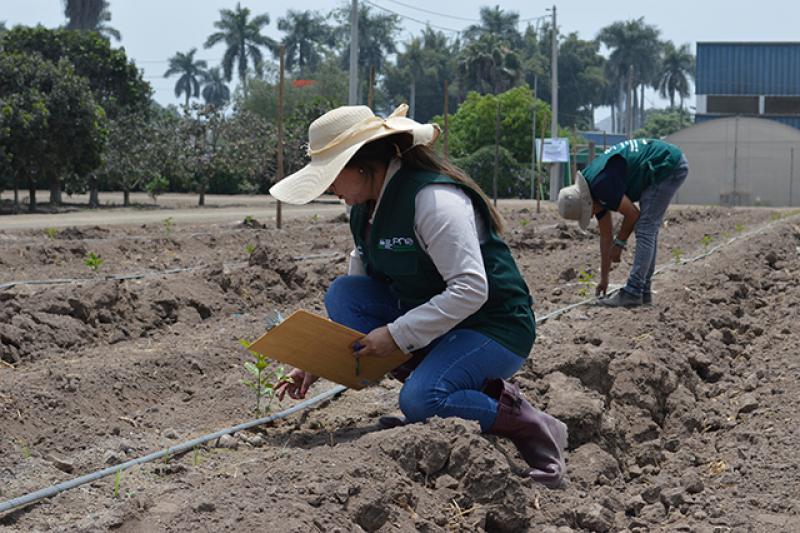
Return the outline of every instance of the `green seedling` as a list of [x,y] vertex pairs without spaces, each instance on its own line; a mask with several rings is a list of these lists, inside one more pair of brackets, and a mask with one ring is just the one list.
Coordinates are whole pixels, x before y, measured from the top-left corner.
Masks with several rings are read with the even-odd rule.
[[255,225],[256,221],[254,217],[250,215],[246,215],[242,223],[246,226],[250,226],[251,227]]
[[735,231],[736,233],[740,233],[744,231],[745,227],[743,224],[739,223],[738,222],[735,226]]
[[83,263],[93,271],[96,273],[104,262],[104,260],[99,257],[95,252],[90,252],[87,256]]
[[676,265],[680,265],[681,263],[682,258],[683,254],[683,250],[680,248],[673,248],[671,251],[674,261]]
[[594,284],[594,273],[583,270],[578,274],[578,280],[580,287],[578,292],[580,296],[584,297],[588,297],[590,294],[590,290]]
[[316,213],[311,217],[311,221],[315,223],[319,221],[320,219],[319,214],[316,214]]
[[772,213],[771,214],[771,220],[776,221],[776,220],[780,220],[782,217],[782,213],[778,212],[774,212]]
[[701,240],[705,250],[707,251],[709,246],[713,240],[713,239],[710,235],[706,234]]
[[56,236],[57,232],[57,228],[49,227],[44,230],[44,231],[47,236],[50,240],[54,240]]
[[113,495],[114,499],[118,499],[119,497],[119,493],[122,474],[122,470],[118,470],[115,477],[113,489]]
[[[284,382],[291,382],[291,378],[286,375],[283,366],[273,366],[263,354],[250,350],[251,343],[241,338],[240,343],[246,349],[254,360],[244,362],[244,367],[251,376],[251,380],[242,380],[243,384],[254,391],[256,397],[255,408],[254,410],[256,414],[260,414],[269,412],[275,393],[275,388],[280,384]],[[262,400],[268,401],[262,411]]]
[[165,233],[168,237],[171,233],[173,228],[174,222],[174,221],[171,216],[162,221]]
[[30,459],[32,455],[31,452],[30,448],[27,443],[27,442],[23,440],[20,444],[22,451],[22,455],[25,460]]
[[252,254],[255,250],[256,247],[253,244],[249,243],[245,245],[245,250],[248,256],[252,255]]
[[531,221],[528,219],[525,218],[521,219],[520,223],[522,226],[523,227],[527,226]]
[[200,463],[200,458],[199,449],[196,445],[193,449],[193,464],[196,468]]

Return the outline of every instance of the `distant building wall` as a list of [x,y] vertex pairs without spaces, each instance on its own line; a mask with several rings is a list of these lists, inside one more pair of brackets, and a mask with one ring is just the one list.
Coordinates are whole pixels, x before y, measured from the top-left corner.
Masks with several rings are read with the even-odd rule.
[[750,116],[771,119],[800,129],[800,42],[698,42],[697,47],[695,85],[696,99],[696,122],[727,116]]
[[732,117],[706,121],[670,135],[665,140],[680,147],[684,152],[689,162],[690,172],[686,181],[676,194],[675,203],[714,205],[747,205],[792,206],[800,205],[800,130],[789,127],[775,121],[755,118]]

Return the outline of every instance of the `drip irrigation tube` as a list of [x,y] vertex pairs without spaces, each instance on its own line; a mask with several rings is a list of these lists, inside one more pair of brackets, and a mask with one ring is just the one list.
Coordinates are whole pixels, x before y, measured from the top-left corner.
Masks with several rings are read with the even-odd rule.
[[[324,393],[295,405],[290,408],[270,416],[254,420],[208,434],[142,457],[36,491],[13,499],[0,502],[0,513],[5,512],[42,499],[54,496],[62,492],[89,482],[94,481],[134,466],[156,460],[170,455],[183,453],[195,447],[223,436],[281,419],[294,413],[338,395],[347,390],[345,386],[338,385]],[[759,228],[727,240],[694,257],[680,261],[681,265],[691,263],[707,257],[718,250],[736,241],[763,231],[780,221],[773,221]],[[540,316],[536,320],[536,324],[541,324],[552,318],[559,316],[573,309],[596,301],[596,298],[588,298]],[[666,264],[655,270],[655,274],[680,265]],[[620,290],[621,286],[609,291],[609,295]]]
[[[117,275],[92,278],[60,278],[41,280],[23,280],[0,283],[0,290],[8,289],[20,285],[48,285],[82,283],[88,282],[109,281],[117,281],[142,279],[189,272],[211,268],[216,265],[207,265],[192,267],[171,269],[155,272],[151,272]],[[342,256],[342,252],[332,252],[328,253],[311,254],[292,257],[293,261],[306,261],[324,258]],[[249,264],[246,262],[239,262],[235,263],[223,264],[223,268],[237,268]]]
[[59,493],[86,483],[100,479],[133,466],[191,450],[195,447],[223,436],[281,419],[305,408],[333,397],[345,391],[346,387],[339,385],[322,394],[297,404],[288,409],[266,417],[244,423],[190,440],[178,445],[111,467],[42,489],[14,499],[0,502],[0,513],[34,502],[41,499],[54,496]]

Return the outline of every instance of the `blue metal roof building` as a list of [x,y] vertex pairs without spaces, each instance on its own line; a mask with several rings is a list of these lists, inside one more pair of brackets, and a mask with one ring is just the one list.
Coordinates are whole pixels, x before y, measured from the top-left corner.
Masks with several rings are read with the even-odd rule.
[[775,120],[800,129],[800,42],[698,42],[697,47],[695,79],[697,100],[696,122],[727,116],[750,116]]

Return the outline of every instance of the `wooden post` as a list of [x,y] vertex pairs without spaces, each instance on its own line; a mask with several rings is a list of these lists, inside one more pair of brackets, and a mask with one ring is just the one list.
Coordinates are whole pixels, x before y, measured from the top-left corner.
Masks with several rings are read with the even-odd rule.
[[594,142],[589,142],[588,147],[587,162],[587,166],[592,162],[595,156],[596,146]]
[[544,137],[546,133],[546,122],[542,121],[540,152],[540,155],[538,161],[538,168],[537,177],[539,197],[537,201],[537,213],[541,212],[540,211],[540,201],[543,195],[543,188],[540,179],[541,174],[542,176],[542,167],[544,147]]
[[[277,128],[278,132],[277,145],[277,156],[276,181],[280,181],[284,176],[284,162],[283,143],[284,139],[283,120],[284,86],[285,54],[285,50],[284,46],[280,46],[279,57],[280,55],[279,66],[279,84],[277,114]],[[276,206],[276,225],[279,230],[282,226],[282,202],[278,200]]]
[[371,64],[370,68],[369,79],[368,104],[368,108],[373,109],[374,107],[374,94],[375,72],[375,66]]
[[449,85],[448,80],[445,80],[444,85],[444,156],[447,161],[449,158]]
[[790,170],[789,193],[789,207],[793,206],[793,191],[794,159],[794,149],[793,146],[790,150]]

